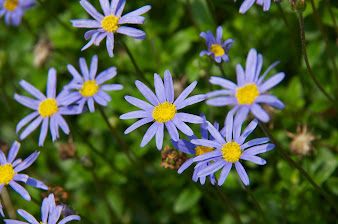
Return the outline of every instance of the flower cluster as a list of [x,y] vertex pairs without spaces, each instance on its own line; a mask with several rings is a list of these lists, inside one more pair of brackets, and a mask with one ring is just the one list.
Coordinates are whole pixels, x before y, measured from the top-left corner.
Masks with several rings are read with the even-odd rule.
[[[54,196],[55,195],[51,194],[43,200],[41,207],[41,222],[39,222],[30,214],[24,210],[20,209],[17,210],[18,214],[21,216],[31,224],[42,224],[40,223],[47,224],[64,224],[74,220],[80,221],[82,219],[77,215],[70,215],[58,222],[59,219],[62,211],[63,210],[62,205],[56,205],[55,202]],[[4,219],[4,220],[6,224],[10,224],[27,223],[9,219]]]

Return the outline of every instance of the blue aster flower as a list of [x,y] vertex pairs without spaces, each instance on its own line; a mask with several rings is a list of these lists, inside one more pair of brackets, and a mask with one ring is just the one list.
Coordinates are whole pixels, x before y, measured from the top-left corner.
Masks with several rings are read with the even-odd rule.
[[[62,211],[62,205],[56,205],[55,203],[55,199],[53,194],[50,194],[48,197],[43,200],[41,208],[41,222],[39,222],[30,214],[24,210],[20,209],[17,210],[18,214],[21,216],[31,224],[64,224],[74,220],[80,221],[82,219],[77,215],[70,215],[58,222],[59,219]],[[4,218],[5,223],[8,224],[25,224],[28,222],[23,222],[15,220],[5,219]]]
[[36,88],[24,80],[20,81],[20,85],[28,92],[36,98],[36,99],[20,95],[15,93],[14,99],[23,105],[34,110],[36,110],[24,118],[17,124],[16,131],[17,133],[26,125],[31,122],[21,134],[19,139],[23,140],[32,132],[42,123],[42,125],[39,140],[39,146],[43,146],[47,134],[49,123],[50,125],[50,129],[53,141],[59,138],[59,128],[60,126],[64,133],[69,134],[69,128],[67,124],[62,115],[71,115],[79,113],[75,109],[71,107],[66,107],[78,98],[74,98],[75,93],[71,93],[67,90],[62,91],[57,97],[56,94],[56,71],[54,68],[50,68],[48,73],[47,90],[47,97]]
[[31,8],[35,5],[35,0],[0,0],[0,19],[4,14],[5,16],[5,22],[7,25],[11,25],[17,26],[21,23],[21,19],[24,14],[24,10]]
[[281,82],[285,76],[285,72],[279,72],[267,80],[263,81],[268,72],[280,62],[273,63],[260,78],[259,76],[263,62],[263,56],[260,54],[257,55],[257,51],[255,49],[251,49],[247,57],[245,70],[245,72],[240,64],[237,64],[236,70],[237,76],[237,84],[234,83],[224,78],[218,77],[211,77],[209,82],[213,84],[218,85],[227,89],[213,91],[207,94],[207,98],[215,97],[206,101],[207,105],[218,106],[234,105],[234,108],[228,113],[233,114],[236,112],[240,115],[243,122],[250,111],[256,118],[264,122],[268,122],[270,119],[268,113],[258,104],[263,103],[268,104],[279,109],[283,109],[285,107],[284,103],[274,96],[266,92]]
[[110,57],[114,56],[113,52],[114,44],[114,33],[118,33],[130,36],[136,39],[144,40],[146,38],[146,34],[142,31],[138,29],[120,25],[127,24],[144,24],[145,19],[142,15],[151,9],[151,5],[144,6],[138,9],[126,14],[121,17],[123,10],[125,6],[126,0],[112,0],[110,5],[108,0],[100,0],[101,7],[103,11],[104,15],[100,14],[89,2],[85,0],[81,0],[80,3],[82,6],[95,20],[91,19],[85,19],[71,20],[74,27],[87,28],[95,28],[86,32],[84,36],[86,40],[91,39],[81,50],[85,50],[93,44],[99,46],[100,42],[106,37],[106,46]]
[[[77,90],[73,94],[74,99],[76,98],[79,105],[78,111],[82,111],[85,103],[87,102],[90,112],[95,112],[94,101],[103,106],[107,106],[107,103],[111,101],[111,97],[104,91],[112,91],[119,90],[123,89],[123,85],[119,84],[110,84],[100,85],[116,76],[117,72],[115,67],[111,67],[102,72],[95,78],[97,71],[98,63],[98,59],[97,55],[94,55],[91,61],[90,68],[89,70],[84,58],[79,59],[80,70],[82,74],[82,77],[80,74],[72,65],[68,65],[67,67],[69,71],[72,75],[73,79],[70,84],[64,88],[71,90]],[[71,98],[70,101],[74,101]]]
[[218,185],[222,185],[225,181],[234,163],[237,171],[242,181],[246,186],[249,185],[249,178],[243,166],[239,161],[240,159],[250,161],[259,165],[265,165],[267,161],[255,155],[272,150],[275,146],[274,144],[266,143],[270,141],[268,137],[254,139],[244,143],[247,137],[251,134],[259,122],[255,119],[249,124],[241,134],[241,129],[242,123],[240,123],[240,117],[236,116],[234,120],[232,115],[227,115],[224,128],[220,132],[213,126],[209,122],[207,128],[214,140],[200,139],[195,139],[191,141],[194,144],[206,147],[212,147],[216,150],[198,156],[193,159],[194,162],[200,162],[200,166],[214,160],[212,164],[201,170],[196,174],[199,177],[207,176],[214,173],[219,170],[222,169],[220,176],[218,180]]
[[205,121],[201,117],[194,115],[177,111],[185,107],[202,101],[206,98],[203,94],[193,96],[188,98],[187,97],[193,90],[197,84],[197,80],[190,84],[180,95],[174,102],[174,90],[172,77],[168,69],[164,73],[164,83],[159,75],[155,73],[154,76],[155,95],[145,84],[137,80],[135,83],[137,88],[142,94],[151,104],[131,96],[125,96],[126,100],[133,105],[141,109],[141,110],[131,112],[121,115],[119,119],[130,119],[143,118],[126,129],[124,133],[127,134],[139,127],[143,125],[154,121],[145,134],[141,143],[141,147],[144,147],[154,136],[156,133],[156,145],[159,150],[161,150],[163,144],[164,128],[165,125],[173,141],[178,141],[179,135],[177,128],[182,132],[188,136],[192,136],[194,134],[190,127],[184,123],[186,122],[193,123],[202,123]]
[[27,201],[32,200],[27,190],[17,183],[16,181],[20,181],[34,187],[43,189],[48,191],[48,187],[42,182],[28,176],[28,175],[18,173],[27,168],[38,158],[39,152],[35,152],[33,153],[23,161],[20,159],[15,159],[19,150],[20,146],[19,142],[15,141],[12,145],[9,151],[7,158],[0,149],[0,193],[5,184],[10,186]]
[[[185,170],[192,164],[195,157],[214,150],[212,147],[199,146],[189,142],[194,139],[199,139],[195,135],[191,136],[186,136],[188,137],[190,141],[185,140],[184,139],[180,139],[177,141],[170,140],[175,148],[187,154],[197,155],[189,159],[184,163],[182,165],[179,169],[178,172],[180,174]],[[197,163],[196,167],[198,168],[194,169],[192,180],[195,182],[197,182],[199,178],[201,184],[204,185],[206,180],[206,176],[200,177],[198,177],[197,174],[198,172],[207,167],[211,163],[203,163],[203,161]],[[209,139],[209,136],[207,128],[207,121],[205,116],[202,112],[200,116],[203,118],[204,122],[200,124],[200,128],[201,136],[202,139]],[[213,173],[209,175],[208,176],[210,181],[213,185],[216,183],[216,179]],[[214,127],[218,130],[219,126],[220,125],[216,122],[215,121]],[[214,140],[215,139],[211,136],[210,135],[210,140]],[[204,164],[200,166],[200,163]]]
[[221,61],[228,62],[229,60],[227,53],[233,43],[233,39],[227,39],[227,40],[223,42],[222,40],[223,30],[221,26],[219,26],[216,31],[216,39],[214,36],[210,31],[207,31],[207,33],[203,32],[200,33],[200,36],[206,40],[206,44],[208,48],[208,51],[206,50],[201,51],[200,54],[201,58],[205,54],[212,57],[217,63],[221,63]]
[[[263,6],[263,11],[269,11],[271,3],[271,0],[244,0],[244,1],[241,6],[239,10],[240,13],[242,14],[246,13],[247,10],[256,2],[257,5]],[[282,0],[273,0],[276,2],[280,2]],[[236,3],[236,0],[235,1]]]

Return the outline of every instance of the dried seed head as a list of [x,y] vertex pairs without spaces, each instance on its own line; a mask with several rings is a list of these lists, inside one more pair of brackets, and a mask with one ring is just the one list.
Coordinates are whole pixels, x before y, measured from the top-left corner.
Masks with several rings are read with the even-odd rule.
[[69,137],[68,142],[67,144],[62,144],[56,143],[56,145],[59,151],[59,157],[63,160],[69,159],[73,158],[77,156],[76,146],[73,141],[72,137]]
[[175,169],[179,169],[180,166],[187,160],[188,160],[188,157],[183,153],[174,148],[172,149],[168,146],[166,146],[161,153],[162,159],[162,161],[161,166],[165,168]]
[[299,124],[297,126],[296,133],[287,132],[288,137],[292,138],[292,140],[289,146],[290,148],[291,153],[298,155],[301,159],[304,155],[309,155],[311,150],[315,151],[315,150],[311,142],[316,139],[320,138],[313,135],[312,134],[312,133],[307,131],[307,126],[305,123],[302,128]]
[[40,68],[50,54],[53,47],[53,46],[49,39],[48,39],[44,37],[40,37],[40,38],[37,44],[35,45],[34,50],[34,65],[36,68]]

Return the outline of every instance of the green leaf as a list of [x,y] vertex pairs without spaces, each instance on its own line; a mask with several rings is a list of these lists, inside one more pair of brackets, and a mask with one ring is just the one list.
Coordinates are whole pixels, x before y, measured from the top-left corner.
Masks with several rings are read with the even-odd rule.
[[197,204],[199,200],[201,197],[201,193],[198,189],[194,188],[188,188],[184,190],[183,190],[179,196],[175,204],[174,205],[174,212],[177,213],[182,213],[188,210]]

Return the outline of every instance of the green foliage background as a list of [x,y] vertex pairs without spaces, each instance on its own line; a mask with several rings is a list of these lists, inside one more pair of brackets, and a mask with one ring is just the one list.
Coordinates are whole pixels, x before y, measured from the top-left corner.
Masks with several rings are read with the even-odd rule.
[[[124,85],[124,90],[109,93],[113,100],[104,109],[110,121],[131,150],[136,166],[132,165],[116,140],[111,134],[99,111],[92,113],[86,112],[77,116],[66,116],[79,157],[67,160],[60,160],[56,145],[48,134],[44,147],[38,148],[39,131],[34,132],[21,142],[19,158],[25,158],[35,150],[41,151],[40,158],[25,172],[33,177],[44,181],[50,186],[61,186],[70,194],[67,204],[82,217],[82,223],[236,223],[230,209],[217,190],[208,182],[203,186],[191,180],[193,166],[179,176],[175,170],[160,168],[161,154],[156,148],[154,139],[143,148],[138,147],[149,125],[144,126],[127,135],[122,133],[134,120],[119,120],[119,115],[137,109],[124,100],[125,94],[142,98],[133,81],[146,79],[152,84],[155,71],[163,77],[164,70],[169,69],[181,89],[197,79],[198,84],[193,94],[208,93],[210,87],[207,81],[209,76],[222,76],[220,69],[206,57],[199,57],[199,52],[206,48],[204,39],[199,36],[200,32],[209,30],[214,33],[219,24],[224,28],[223,39],[233,38],[234,43],[229,52],[230,62],[222,64],[228,79],[236,81],[235,65],[239,63],[244,66],[247,54],[252,47],[264,56],[263,70],[277,60],[282,61],[269,75],[284,71],[286,76],[281,84],[272,89],[272,93],[286,104],[286,109],[276,112],[269,125],[273,134],[286,152],[336,201],[338,193],[337,160],[338,133],[337,126],[337,104],[330,103],[310,79],[302,57],[298,16],[291,9],[288,0],[281,3],[289,25],[285,24],[276,3],[272,2],[270,11],[264,13],[261,6],[255,5],[244,15],[237,13],[242,1],[235,3],[230,0],[211,0],[211,5],[205,0],[177,0],[167,1],[151,0],[127,1],[124,14],[147,4],[153,7],[146,15],[146,23],[139,26],[148,36],[143,42],[120,34],[115,36],[115,58],[109,58],[104,40],[99,47],[93,46],[81,53],[80,49],[87,43],[82,36],[87,29],[73,28],[68,20],[90,18],[78,1],[40,1],[34,9],[27,10],[20,27],[7,27],[2,18],[0,22],[0,139],[2,143],[10,145],[19,138],[15,131],[16,124],[31,111],[13,100],[14,93],[27,94],[18,84],[23,79],[45,92],[48,68],[55,67],[58,72],[58,91],[70,81],[71,77],[66,68],[68,63],[78,68],[78,57],[85,57],[88,62],[95,53],[99,58],[99,72],[116,65],[118,74],[110,83],[120,83]],[[250,179],[250,187],[262,208],[269,223],[335,223],[336,217],[333,209],[305,178],[285,161],[275,149],[261,156],[269,162],[264,166],[243,162]],[[315,21],[310,1],[306,1],[308,6],[304,13],[308,55],[315,76],[328,93],[337,97],[337,75],[333,71],[332,63]],[[262,223],[263,219],[242,184],[235,170],[232,170],[222,188],[240,214],[243,223]],[[306,124],[311,132],[318,137],[313,143],[316,152],[302,158],[290,154],[289,145],[291,139],[287,137],[286,132],[295,132],[297,124]],[[337,64],[337,34],[325,0],[316,0],[316,5]],[[15,210],[21,208],[40,218],[41,191],[25,185],[36,202],[27,202],[11,189],[7,188]],[[203,103],[187,107],[184,111],[195,114],[206,113],[209,121],[223,123],[229,107],[212,108]],[[42,36],[51,40],[53,47],[49,56],[40,68],[33,67],[34,47]],[[136,72],[122,44],[123,39],[146,77]],[[330,0],[331,8],[337,20],[338,15],[337,2]],[[258,126],[250,138],[263,137],[263,133]],[[62,133],[57,143],[67,143],[68,137]],[[94,6],[100,10],[99,1],[91,0]],[[191,125],[195,133],[199,131],[199,125]],[[168,133],[164,143],[171,146]],[[150,185],[154,192],[150,192],[146,185]]]

